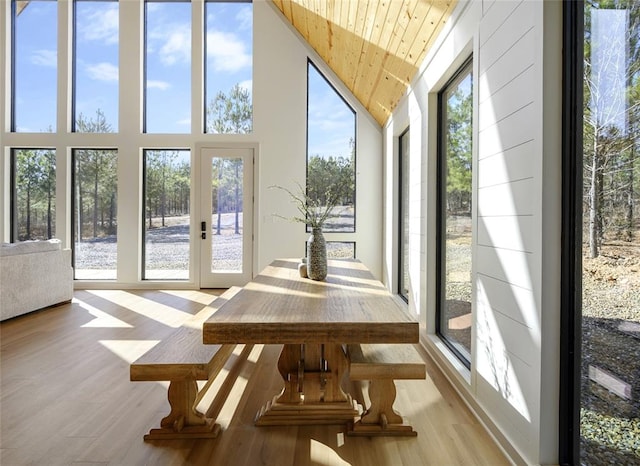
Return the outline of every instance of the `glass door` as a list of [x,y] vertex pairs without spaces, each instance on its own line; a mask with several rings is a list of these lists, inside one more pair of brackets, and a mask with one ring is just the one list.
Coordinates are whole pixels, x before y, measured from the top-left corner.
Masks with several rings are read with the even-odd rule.
[[243,285],[252,278],[253,234],[253,149],[249,148],[230,149],[226,148],[203,148],[200,153],[202,166],[201,175],[201,202],[200,237],[201,243],[200,276],[202,288],[225,288],[235,285]]

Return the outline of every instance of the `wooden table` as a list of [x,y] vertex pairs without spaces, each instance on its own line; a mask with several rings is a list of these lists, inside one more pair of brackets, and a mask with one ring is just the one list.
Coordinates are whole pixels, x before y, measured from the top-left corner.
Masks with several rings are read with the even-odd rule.
[[205,344],[245,343],[262,344],[284,344],[277,366],[284,381],[284,389],[264,406],[256,416],[256,425],[321,424],[345,423],[358,415],[358,409],[351,396],[343,391],[342,382],[349,365],[342,345],[349,343],[417,343],[419,339],[419,326],[395,300],[382,284],[376,280],[364,265],[358,261],[330,261],[326,281],[316,281],[299,277],[297,260],[275,260],[206,321],[203,326],[203,340]]

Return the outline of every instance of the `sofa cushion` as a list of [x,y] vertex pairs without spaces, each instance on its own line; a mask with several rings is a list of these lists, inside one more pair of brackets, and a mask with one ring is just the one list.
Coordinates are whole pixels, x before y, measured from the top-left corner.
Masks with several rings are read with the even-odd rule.
[[28,241],[13,243],[2,243],[0,250],[0,256],[8,256],[33,253],[60,250],[61,248],[61,239],[49,239],[51,240],[38,241],[40,240],[32,241]]

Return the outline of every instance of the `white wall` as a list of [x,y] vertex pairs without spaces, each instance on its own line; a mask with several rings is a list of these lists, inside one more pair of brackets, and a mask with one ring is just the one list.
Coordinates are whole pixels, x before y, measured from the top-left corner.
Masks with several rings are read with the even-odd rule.
[[[459,4],[454,18],[424,62],[418,77],[384,129],[385,146],[385,277],[390,284],[396,274],[390,251],[396,242],[396,228],[390,212],[396,203],[397,136],[411,125],[411,166],[421,166],[421,182],[410,181],[411,205],[421,204],[410,211],[412,232],[410,237],[411,259],[421,265],[410,264],[411,296],[409,308],[421,317],[423,341],[466,400],[495,435],[515,461],[532,464],[556,462],[557,448],[560,235],[561,49],[562,2],[512,1],[485,2],[478,0]],[[435,335],[435,231],[437,92],[472,52],[474,81],[473,178],[475,228],[472,251],[473,318],[471,372],[457,362]]]
[[276,257],[296,257],[304,255],[304,242],[308,236],[303,226],[272,217],[274,212],[287,216],[295,215],[295,208],[281,191],[268,189],[270,185],[278,184],[292,187],[294,181],[304,184],[306,165],[306,87],[307,57],[311,58],[325,76],[357,112],[356,145],[356,233],[325,233],[327,241],[356,241],[356,256],[380,279],[381,272],[382,215],[381,211],[382,193],[378,188],[382,183],[382,131],[376,122],[286,20],[271,2],[254,2],[254,133],[260,142],[260,222],[259,247],[261,268]]
[[[10,91],[9,28],[1,28],[3,49],[0,58],[0,101],[5,103],[0,111],[0,203],[1,207],[0,241],[9,241],[9,157],[11,147],[56,147],[58,173],[56,234],[69,247],[72,240],[70,221],[70,156],[72,147],[102,147],[118,149],[118,281],[76,283],[76,287],[85,287],[198,286],[196,270],[192,260],[192,280],[188,283],[181,282],[156,284],[140,281],[141,241],[141,166],[142,148],[191,148],[193,172],[197,167],[197,148],[203,146],[257,147],[257,164],[255,198],[255,273],[277,257],[303,257],[307,233],[302,225],[273,219],[274,212],[287,216],[294,213],[294,207],[282,193],[268,188],[273,184],[292,186],[295,181],[304,184],[306,165],[307,56],[311,58],[357,112],[357,142],[356,165],[357,170],[356,233],[326,234],[327,241],[355,241],[357,255],[377,277],[381,277],[382,195],[378,188],[382,182],[382,137],[381,128],[283,18],[270,1],[262,0],[254,1],[254,77],[253,81],[254,133],[247,135],[224,135],[202,134],[202,66],[198,57],[202,57],[204,36],[196,25],[204,22],[204,0],[193,0],[192,69],[192,129],[190,134],[141,134],[142,70],[142,2],[120,2],[120,44],[120,65],[119,132],[111,134],[84,134],[68,132],[71,105],[58,105],[58,132],[31,134],[8,132]],[[70,36],[71,0],[58,0],[58,31],[65,31],[58,38],[58,101],[69,103]],[[3,1],[0,10],[0,25],[10,25],[10,2]],[[198,174],[192,173],[192,206],[197,206]],[[192,234],[197,235],[198,215],[192,211]],[[198,251],[200,239],[192,241],[192,259]]]

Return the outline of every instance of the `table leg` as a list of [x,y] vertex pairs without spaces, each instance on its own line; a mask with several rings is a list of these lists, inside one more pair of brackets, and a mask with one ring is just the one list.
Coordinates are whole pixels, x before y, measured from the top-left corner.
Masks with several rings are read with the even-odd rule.
[[342,390],[341,383],[348,368],[348,361],[341,346],[337,344],[303,344],[299,345],[284,345],[278,363],[278,369],[284,381],[284,387],[282,392],[265,405],[256,415],[256,425],[325,424],[341,424],[352,421],[359,413],[358,406],[349,395]]

